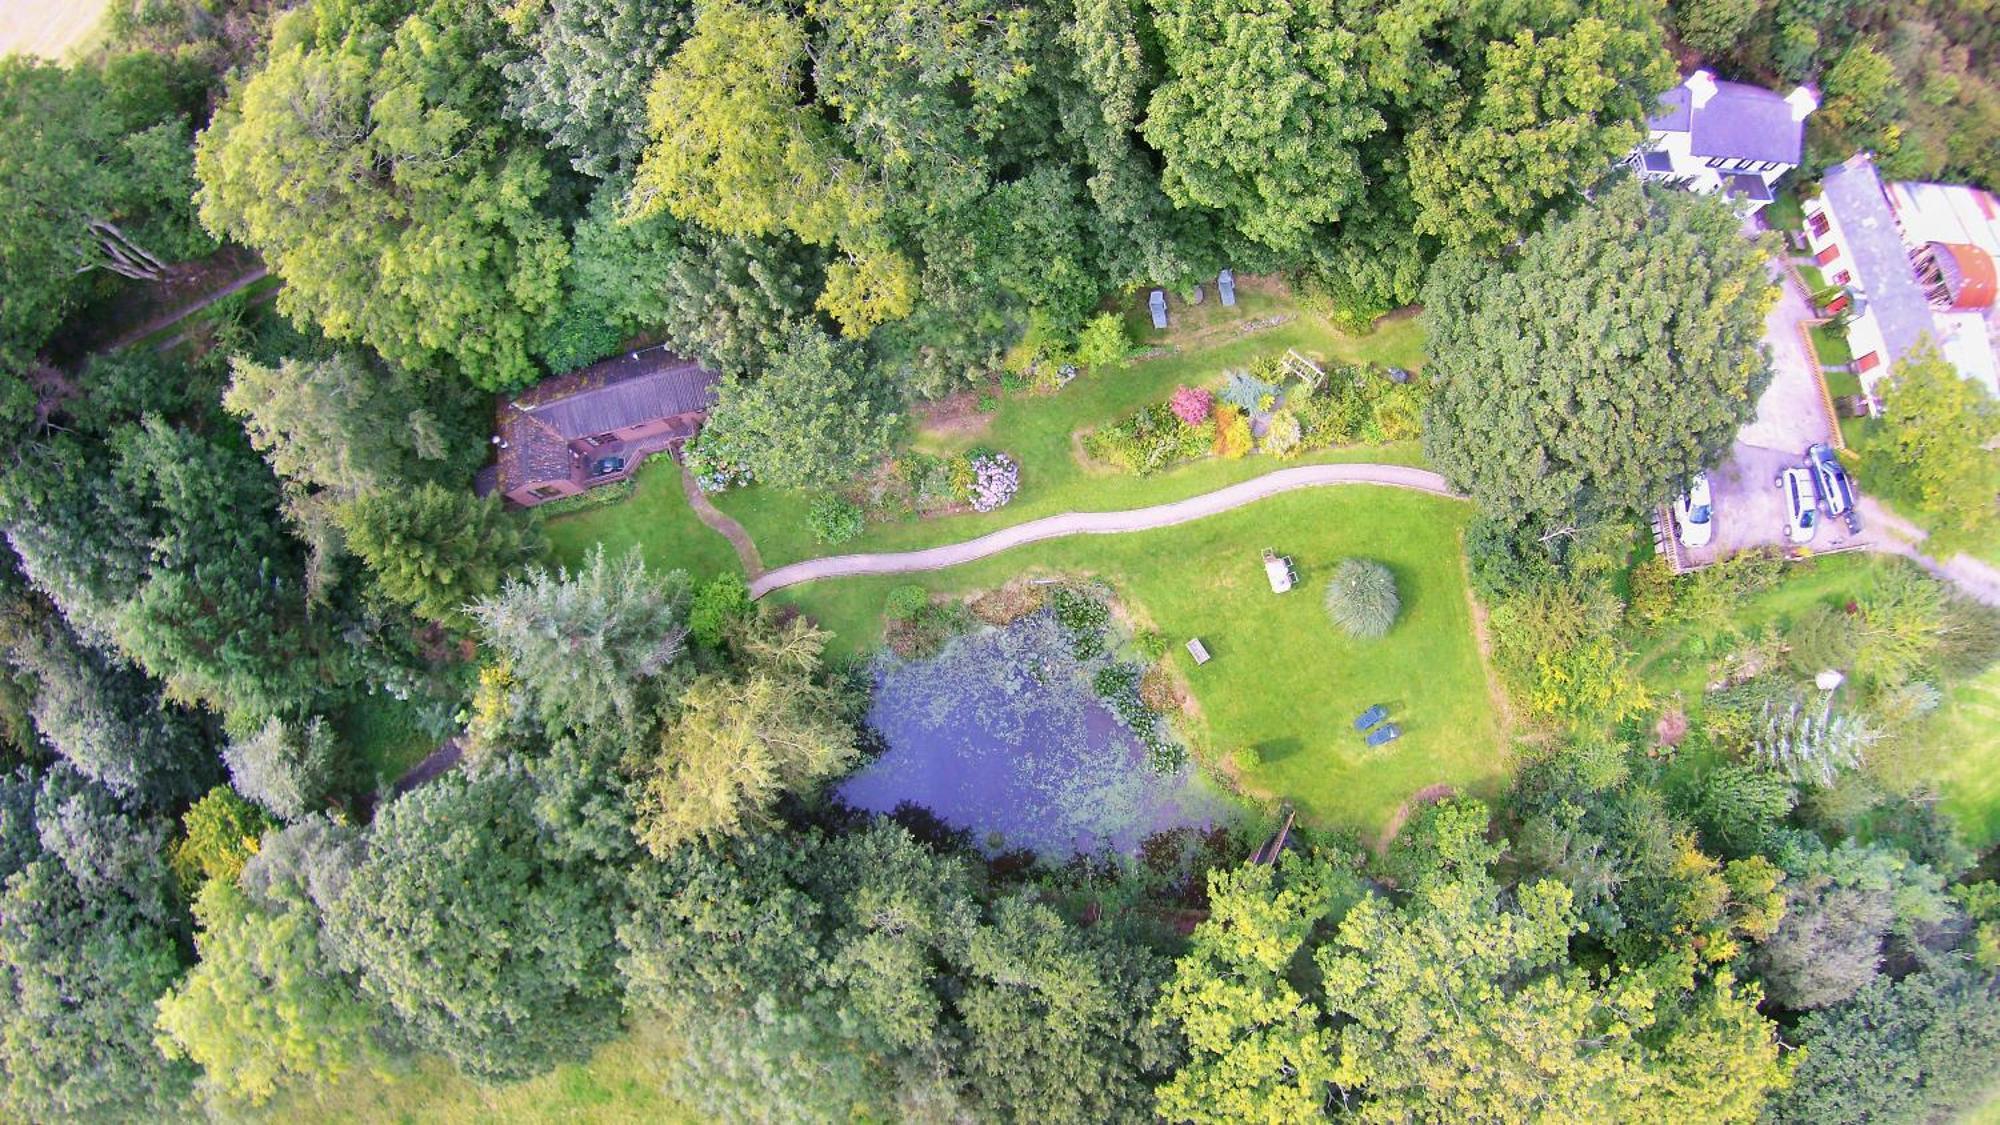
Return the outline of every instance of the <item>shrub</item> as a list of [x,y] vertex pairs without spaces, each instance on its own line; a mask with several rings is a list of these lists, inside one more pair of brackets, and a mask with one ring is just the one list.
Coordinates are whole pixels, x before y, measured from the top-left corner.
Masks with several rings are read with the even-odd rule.
[[1212,394],[1204,389],[1182,385],[1176,389],[1169,401],[1170,409],[1187,426],[1197,426],[1207,421],[1213,411],[1214,403]]
[[1017,493],[1020,485],[1019,465],[1005,453],[975,456],[970,463],[973,473],[969,496],[973,509],[979,512],[994,511],[1010,502]]
[[1140,410],[1125,420],[1093,430],[1084,440],[1085,451],[1095,459],[1144,475],[1204,455],[1211,440],[1210,427],[1206,425],[1191,427],[1183,423],[1167,403],[1160,403]]
[[1389,386],[1375,402],[1372,413],[1373,429],[1378,440],[1386,442],[1414,441],[1421,436],[1422,401],[1415,386],[1410,384]]
[[1040,610],[1047,603],[1044,588],[1017,581],[979,595],[968,604],[968,608],[977,619],[989,625],[1005,626]]
[[1166,637],[1157,630],[1146,630],[1137,634],[1134,639],[1135,648],[1150,661],[1157,661],[1164,657],[1170,646]]
[[720,648],[733,626],[750,615],[752,605],[747,585],[740,575],[724,574],[697,588],[692,597],[688,615],[689,632],[700,645],[712,650]]
[[1116,362],[1124,358],[1131,346],[1122,318],[1113,313],[1102,313],[1090,320],[1078,336],[1075,352],[1076,362],[1093,367]]
[[1630,578],[1630,609],[1637,619],[1646,624],[1657,624],[1670,618],[1674,613],[1676,591],[1671,567],[1664,556],[1655,556],[1633,567]]
[[1290,459],[1301,451],[1301,428],[1297,417],[1289,410],[1280,410],[1271,417],[1262,446],[1265,452],[1280,459]]
[[1249,417],[1233,406],[1218,406],[1216,410],[1214,420],[1214,452],[1223,459],[1238,459],[1250,452],[1254,444]]
[[1229,373],[1219,397],[1225,402],[1246,413],[1256,412],[1268,408],[1262,404],[1268,401],[1274,403],[1279,390],[1277,386],[1242,370],[1234,370]]
[[913,619],[930,607],[930,593],[925,587],[915,584],[905,584],[892,588],[885,598],[884,609],[885,616],[893,621],[907,621]]
[[1340,563],[1326,588],[1325,609],[1334,624],[1350,635],[1359,638],[1380,637],[1388,632],[1401,608],[1393,574],[1383,564],[1370,560],[1351,558]]
[[999,402],[998,397],[991,393],[982,393],[977,397],[976,408],[980,413],[989,413],[997,409]]
[[1827,670],[1844,670],[1851,667],[1857,648],[1856,624],[1840,611],[1826,604],[1814,604],[1786,629],[1785,638],[1789,646],[1789,662],[1794,670],[1803,675],[1812,676]]
[[1236,769],[1243,773],[1253,773],[1262,767],[1263,762],[1261,754],[1256,748],[1246,746],[1235,750],[1231,756]]
[[856,538],[863,531],[864,515],[859,506],[837,494],[824,494],[813,500],[808,513],[808,525],[818,541],[829,545],[843,543]]

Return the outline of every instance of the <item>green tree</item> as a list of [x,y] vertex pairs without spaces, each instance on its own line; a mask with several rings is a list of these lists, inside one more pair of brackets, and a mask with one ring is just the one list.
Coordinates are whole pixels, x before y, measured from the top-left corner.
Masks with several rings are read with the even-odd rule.
[[1886,158],[1892,158],[1900,147],[1902,128],[1898,123],[1903,111],[1904,86],[1893,61],[1874,46],[1863,41],[1846,49],[1826,72],[1822,81],[1822,102],[1808,121],[1814,155],[1831,164],[1860,148]]
[[1286,852],[1277,866],[1255,865],[1209,873],[1210,917],[1198,926],[1155,1010],[1155,1019],[1178,1027],[1188,1043],[1189,1060],[1158,1093],[1159,1115],[1174,1121],[1304,1120],[1322,1113],[1335,1079],[1337,1036],[1322,1025],[1322,1010],[1292,984],[1312,928],[1338,913],[1360,893],[1355,879],[1324,857]]
[[505,22],[520,50],[500,68],[508,81],[507,110],[516,120],[547,135],[556,147],[567,151],[577,172],[602,179],[636,162],[644,140],[646,93],[654,75],[669,59],[691,24],[690,5],[643,0],[537,0],[526,4],[494,3],[495,17]]
[[567,250],[561,227],[547,211],[550,177],[539,148],[510,144],[510,131],[498,116],[504,84],[485,58],[498,27],[475,13],[473,0],[430,0],[390,25],[398,6],[317,5],[278,22],[267,60],[234,89],[199,140],[196,161],[203,223],[256,249],[285,282],[278,304],[288,315],[313,321],[333,340],[361,340],[398,366],[419,369],[448,356],[474,385],[489,389],[519,387],[536,375],[529,347],[557,300]]
[[1164,73],[1150,97],[1141,133],[1163,159],[1162,187],[1175,204],[1219,210],[1241,235],[1281,252],[1298,253],[1306,247],[1316,227],[1334,222],[1361,195],[1366,179],[1358,145],[1385,128],[1383,116],[1371,103],[1357,32],[1341,24],[1333,5],[1275,0],[1250,5],[1202,0],[1151,0],[1154,30],[1159,39]]
[[1877,391],[1883,402],[1883,438],[1866,446],[1864,457],[1879,451],[1889,463],[1890,489],[1940,529],[1963,534],[1991,525],[1998,518],[1993,505],[1976,501],[2000,491],[2000,453],[1987,445],[2000,429],[2000,407],[1975,384],[1963,378],[1936,350],[1927,347],[1901,360]]
[[234,789],[285,821],[296,820],[323,807],[338,781],[336,764],[341,758],[332,727],[318,715],[297,723],[274,715],[247,737],[232,739],[222,752]]
[[364,495],[343,505],[336,514],[350,550],[368,566],[376,586],[391,602],[406,606],[425,619],[461,629],[472,621],[467,606],[497,593],[503,576],[526,560],[536,559],[547,549],[538,527],[503,509],[498,499],[476,497],[466,490],[427,481],[417,487]]
[[711,674],[695,681],[681,696],[677,718],[664,729],[657,755],[641,762],[643,785],[639,795],[638,834],[657,857],[690,841],[738,834],[769,819],[769,808],[781,792],[802,790],[821,779],[842,772],[858,754],[853,726],[845,721],[833,691],[815,681],[827,634],[797,619],[773,643],[742,678]]
[[183,817],[183,837],[172,846],[170,864],[190,893],[210,881],[234,882],[249,858],[255,854],[262,834],[273,825],[269,818],[226,786],[217,786],[190,807]]
[[685,572],[650,573],[636,548],[613,564],[600,545],[577,572],[530,567],[522,578],[508,578],[498,593],[472,603],[471,611],[486,641],[506,657],[516,681],[528,686],[547,719],[588,723],[613,715],[634,716],[644,682],[661,673],[681,655],[685,631],[682,622],[688,583]]
[[98,269],[149,282],[165,277],[169,262],[206,253],[215,247],[194,225],[189,204],[191,155],[189,122],[174,104],[146,105],[112,95],[103,72],[88,64],[67,68],[14,53],[0,59],[0,128],[11,139],[0,154],[0,210],[10,217],[0,233],[0,272],[8,278],[7,295],[0,302],[0,366],[18,369],[39,349],[84,290],[83,275]]
[[1669,5],[1672,24],[1682,43],[1707,57],[1718,57],[1734,51],[1763,8],[1765,0],[1675,0]]
[[1657,18],[1645,5],[1603,5],[1627,18],[1623,24],[1592,16],[1550,36],[1523,29],[1510,40],[1489,43],[1477,96],[1454,102],[1415,131],[1409,146],[1411,191],[1418,206],[1416,231],[1437,237],[1449,247],[1499,248],[1517,240],[1546,206],[1599,177],[1602,169],[1645,137],[1643,122],[1652,111],[1655,97],[1674,83],[1673,64],[1661,45]]
[[[1433,463],[1487,510],[1508,521],[1561,528],[1587,519],[1649,508],[1677,490],[1678,483],[1720,454],[1751,415],[1769,374],[1759,343],[1770,295],[1762,245],[1740,238],[1734,214],[1723,201],[1647,187],[1627,178],[1600,192],[1590,204],[1528,238],[1517,256],[1497,263],[1456,254],[1438,262],[1426,287],[1425,319],[1431,354],[1425,372],[1433,387],[1424,412],[1424,446]],[[1691,260],[1708,263],[1700,272],[1685,268]]]
[[374,1059],[372,1034],[379,1017],[355,997],[352,984],[332,970],[322,955],[319,927],[308,903],[292,903],[277,911],[262,908],[227,878],[208,881],[194,904],[200,962],[157,1003],[161,1049],[169,1059],[187,1058],[202,1068],[205,1085],[227,1101],[261,1105],[284,1088],[322,1088]]
[[619,1003],[612,959],[613,891],[591,864],[554,863],[545,855],[528,788],[512,772],[496,771],[472,779],[456,772],[396,799],[378,813],[367,854],[330,910],[326,924],[368,996],[393,1009],[419,1046],[440,1053],[474,1076],[490,1079],[519,1078],[583,1057],[617,1030]]
[[738,574],[722,574],[698,588],[692,598],[689,611],[689,630],[699,644],[711,650],[720,649],[735,628],[750,618],[753,608],[747,584]]
[[723,382],[702,439],[728,449],[750,467],[759,481],[782,487],[832,487],[866,468],[889,451],[899,419],[895,394],[859,347],[834,339],[808,326],[795,326],[763,375],[754,381],[734,379]]
[[1876,1121],[1944,1119],[1973,1106],[1990,1085],[1994,1067],[2000,1064],[2000,1000],[1989,977],[1963,968],[1935,965],[1896,981],[1880,977],[1863,987],[1850,1002],[1811,1015],[1801,1022],[1797,1033],[1806,1048],[1791,1094],[1773,1105],[1771,1118],[1786,1125],[1853,1125]]

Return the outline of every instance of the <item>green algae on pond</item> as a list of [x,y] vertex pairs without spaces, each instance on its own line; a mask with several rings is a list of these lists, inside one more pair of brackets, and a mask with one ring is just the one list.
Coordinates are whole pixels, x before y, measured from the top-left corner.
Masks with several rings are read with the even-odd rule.
[[886,751],[839,786],[840,799],[857,809],[887,813],[906,801],[924,807],[947,823],[985,841],[997,833],[1005,847],[1027,847],[1050,859],[1107,849],[1131,855],[1148,835],[1175,828],[1208,826],[1233,819],[1235,807],[1190,765],[1170,775],[1153,771],[1142,745],[1093,694],[1089,665],[1076,660],[1069,638],[1050,614],[1042,611],[1007,626],[956,637],[930,658],[908,662],[884,657],[876,669],[876,689],[868,720],[886,742]]

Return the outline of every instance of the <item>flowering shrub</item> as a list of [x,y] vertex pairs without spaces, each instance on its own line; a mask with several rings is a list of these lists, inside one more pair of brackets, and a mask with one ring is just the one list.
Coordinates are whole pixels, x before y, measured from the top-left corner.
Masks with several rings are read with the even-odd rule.
[[1145,475],[1203,455],[1211,439],[1209,425],[1190,426],[1184,423],[1166,403],[1158,403],[1143,409],[1122,421],[1097,428],[1084,438],[1085,451],[1093,458]]
[[1183,385],[1177,388],[1171,397],[1169,405],[1175,416],[1188,426],[1197,426],[1208,420],[1213,408],[1213,396],[1207,390]]
[[1002,453],[972,457],[973,478],[970,489],[970,501],[975,511],[982,512],[994,511],[1010,502],[1018,491],[1020,483],[1019,466],[1012,458]]
[[1280,459],[1286,459],[1298,455],[1301,447],[1301,428],[1297,417],[1289,410],[1280,410],[1271,417],[1263,442],[1263,451]]
[[735,452],[726,438],[714,435],[710,430],[704,429],[684,447],[684,462],[704,494],[720,492],[754,483],[755,477],[747,461]]
[[1250,452],[1253,445],[1253,436],[1249,418],[1245,412],[1233,406],[1221,406],[1216,409],[1214,421],[1214,453],[1225,459],[1238,459]]

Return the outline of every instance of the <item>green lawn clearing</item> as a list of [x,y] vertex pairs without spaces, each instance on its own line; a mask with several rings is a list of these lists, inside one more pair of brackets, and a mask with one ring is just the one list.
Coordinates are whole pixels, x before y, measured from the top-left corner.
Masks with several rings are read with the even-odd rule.
[[1955,686],[1948,695],[1946,704],[1917,739],[1930,751],[1927,773],[1940,787],[1943,808],[1955,818],[1970,844],[1981,850],[2000,842],[2000,664],[1973,679]]
[[[835,631],[835,651],[866,652],[879,642],[883,597],[896,585],[915,582],[939,592],[962,593],[997,586],[1024,574],[1093,574],[1108,580],[1134,613],[1171,640],[1169,659],[1191,689],[1200,715],[1186,724],[1199,757],[1213,765],[1240,748],[1254,748],[1262,761],[1242,779],[1253,795],[1291,799],[1310,823],[1377,837],[1411,794],[1438,784],[1489,796],[1502,789],[1509,761],[1474,635],[1460,540],[1470,509],[1461,502],[1376,486],[1340,486],[1279,495],[1236,511],[1153,532],[1060,539],[937,573],[821,582],[780,592],[773,600],[798,606]],[[1355,555],[1378,559],[1395,572],[1404,609],[1392,632],[1377,641],[1354,641],[1335,631],[1321,608],[1323,586],[1340,558]],[[1379,702],[1405,730],[1404,738],[1380,750],[1366,751],[1351,724],[1356,714]],[[1301,581],[1290,594],[1273,595],[1266,581],[1259,551],[1267,546],[1293,558]],[[1214,659],[1197,669],[1183,646],[1190,637],[1200,637]]]
[[615,557],[638,545],[650,565],[663,569],[684,569],[698,579],[724,572],[741,573],[740,563],[728,541],[699,521],[684,495],[679,467],[669,457],[653,456],[634,474],[635,488],[630,499],[546,520],[545,527],[557,561],[574,569],[594,546],[601,544]]
[[1803,230],[1804,224],[1802,209],[1795,187],[1788,185],[1776,193],[1775,197],[1763,210],[1763,218],[1770,227],[1777,230],[1794,231]]
[[[805,519],[813,497],[804,492],[756,487],[720,494],[715,504],[749,530],[767,567],[833,553],[907,550],[963,540],[1031,519],[1067,511],[1116,510],[1178,500],[1272,471],[1284,463],[1256,455],[1233,461],[1206,459],[1148,477],[1089,467],[1079,461],[1075,435],[1167,397],[1177,385],[1211,383],[1224,369],[1246,367],[1255,359],[1293,349],[1320,358],[1421,367],[1423,343],[1419,323],[1408,315],[1385,319],[1366,337],[1347,336],[1311,314],[1286,305],[1277,307],[1296,316],[1289,323],[1251,333],[1221,335],[1205,346],[1088,372],[1054,395],[1009,395],[983,420],[915,433],[913,443],[926,452],[948,456],[977,445],[1007,451],[1021,461],[1022,488],[1013,502],[999,511],[871,524],[860,538],[830,549],[813,538]],[[1421,464],[1421,450],[1413,442],[1387,446],[1358,446],[1309,454],[1290,463],[1366,461]],[[1247,293],[1235,311],[1243,320],[1256,315]]]
[[521,1125],[560,1121],[572,1125],[622,1125],[636,1121],[678,1123],[700,1119],[663,1095],[663,1061],[681,1047],[661,1026],[644,1022],[596,1052],[588,1063],[563,1065],[544,1075],[517,1084],[481,1085],[460,1076],[441,1060],[422,1059],[398,1073],[345,1075],[318,1098],[307,1095],[282,1096],[248,1119],[269,1122],[312,1120],[324,1122],[447,1125]]
[[391,696],[379,694],[366,697],[346,707],[335,722],[341,739],[357,760],[361,782],[374,789],[393,781],[438,748],[439,740],[423,729],[412,706]]
[[1813,325],[1809,330],[1810,340],[1821,367],[1843,366],[1851,363],[1854,358],[1844,330],[1832,324]]

